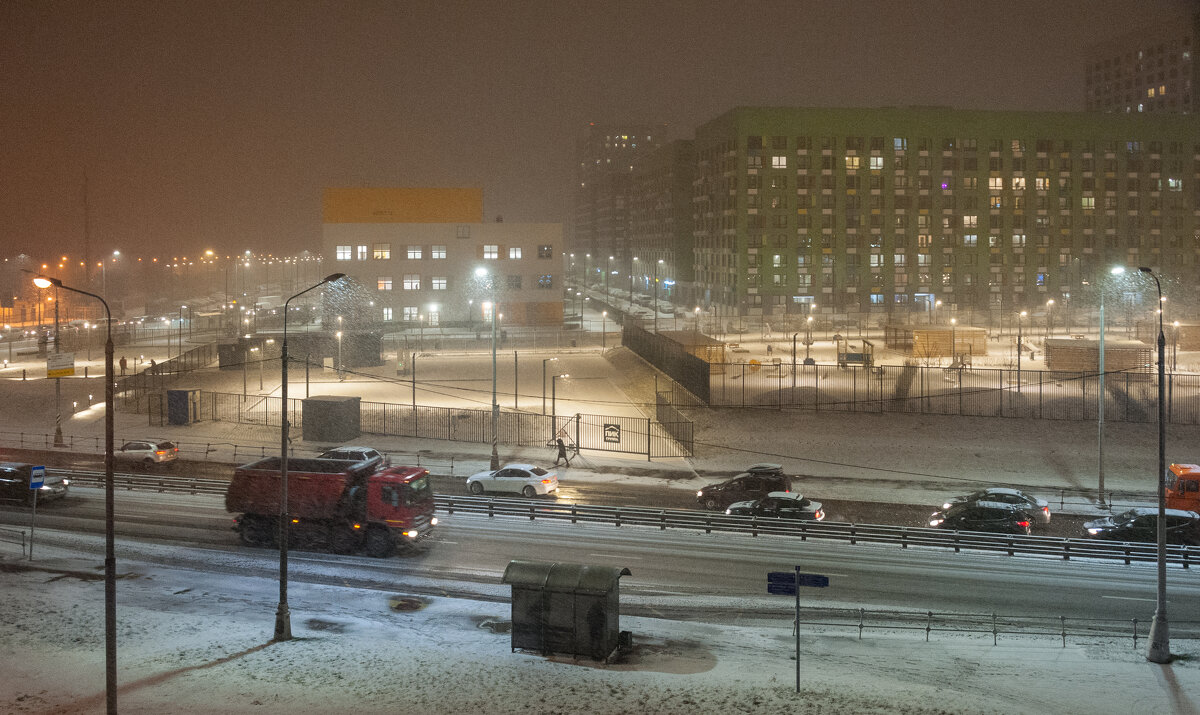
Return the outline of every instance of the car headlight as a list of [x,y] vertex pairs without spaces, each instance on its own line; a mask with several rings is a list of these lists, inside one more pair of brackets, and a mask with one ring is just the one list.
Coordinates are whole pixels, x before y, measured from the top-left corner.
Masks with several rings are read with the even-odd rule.
[[727,515],[732,515],[732,513],[731,509],[727,508],[724,513]]
[[703,497],[704,495],[703,491],[701,490],[699,491],[697,491],[696,496],[699,498]]
[[939,525],[944,522],[944,519],[938,518],[929,520],[929,526],[935,527]]
[[943,510],[951,508],[952,504],[947,502],[942,505]]
[[418,537],[419,533],[417,530],[410,530],[403,532],[405,536],[411,539],[414,539]]
[[1102,532],[1104,530],[1097,528],[1088,528],[1087,530],[1089,534],[1094,536]]
[[432,526],[436,526],[438,523],[438,519],[435,517],[431,517],[430,524]]

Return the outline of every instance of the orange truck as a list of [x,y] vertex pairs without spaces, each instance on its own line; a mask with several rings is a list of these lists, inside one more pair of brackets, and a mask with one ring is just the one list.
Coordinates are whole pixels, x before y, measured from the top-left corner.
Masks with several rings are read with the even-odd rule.
[[1200,465],[1194,464],[1171,464],[1168,469],[1166,492],[1166,508],[1200,512]]

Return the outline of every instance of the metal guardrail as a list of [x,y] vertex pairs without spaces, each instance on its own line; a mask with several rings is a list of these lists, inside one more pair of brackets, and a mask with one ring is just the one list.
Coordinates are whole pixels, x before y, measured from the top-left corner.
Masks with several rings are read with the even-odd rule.
[[[1127,565],[1135,562],[1154,562],[1158,556],[1156,544],[1149,542],[1121,542],[1076,538],[992,534],[931,528],[830,522],[797,521],[690,510],[560,503],[516,498],[436,495],[436,506],[448,514],[459,512],[499,517],[540,518],[572,522],[612,524],[617,527],[628,525],[715,532],[748,534],[752,536],[782,536],[846,542],[852,545],[862,542],[898,545],[903,549],[911,547],[934,547],[952,549],[957,553],[965,550],[1053,557],[1068,561],[1072,558],[1093,558],[1122,561]],[[114,474],[115,489],[126,490],[203,494],[224,494],[229,484],[223,480],[157,475]],[[1186,568],[1200,561],[1200,547],[1168,545],[1166,549],[1167,562]],[[69,478],[80,486],[103,487],[104,472],[50,469],[51,473]]]
[[[534,500],[482,497],[437,496],[437,506],[449,513],[460,512],[485,514],[490,517],[503,516],[564,520],[572,522],[611,523],[616,526],[631,525],[684,529],[772,536],[786,536],[847,542],[897,544],[902,548],[923,546],[951,548],[956,552],[967,550],[1056,557],[1065,560],[1073,558],[1097,558],[1113,560],[1152,562],[1157,558],[1156,544],[1037,536],[1005,535],[914,527],[827,522],[810,522],[748,516],[736,516],[700,511],[548,503]],[[1168,545],[1167,562],[1187,568],[1200,560],[1200,547]]]
[[0,541],[10,543],[19,544],[21,548],[21,554],[23,558],[26,555],[29,542],[26,531],[22,530],[8,529],[0,529]]

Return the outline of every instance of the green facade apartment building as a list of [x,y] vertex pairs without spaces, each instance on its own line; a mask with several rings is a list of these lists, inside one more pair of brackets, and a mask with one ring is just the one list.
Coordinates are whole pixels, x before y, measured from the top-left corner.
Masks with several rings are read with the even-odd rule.
[[861,109],[737,108],[699,127],[695,135],[696,172],[693,181],[695,299],[746,316],[813,312],[853,315],[928,311],[939,301],[950,311],[969,311],[977,323],[1003,316],[1007,311],[1036,310],[1052,299],[1063,305],[1111,265],[1149,265],[1166,274],[1194,276],[1200,253],[1200,123],[1188,115],[965,111],[934,107]]

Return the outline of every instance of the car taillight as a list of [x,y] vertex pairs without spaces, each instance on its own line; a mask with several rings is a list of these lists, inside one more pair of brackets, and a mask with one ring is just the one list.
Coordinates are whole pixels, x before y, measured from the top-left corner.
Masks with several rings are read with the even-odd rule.
[[552,481],[548,479],[545,479],[541,480],[542,485],[543,484],[550,484],[553,482]]
[[1017,525],[1023,528],[1028,528],[1030,524],[1030,522],[1026,521],[1019,521],[1018,520]]
[[165,454],[165,450],[156,450],[155,454],[158,456],[161,456]]
[[1042,508],[1043,512],[1048,514],[1049,513],[1049,509],[1048,506]]
[[825,514],[822,510],[818,510],[815,515],[815,520],[820,521],[824,519],[825,518]]
[[352,525],[352,528],[356,530],[361,528],[361,524],[356,523]]

